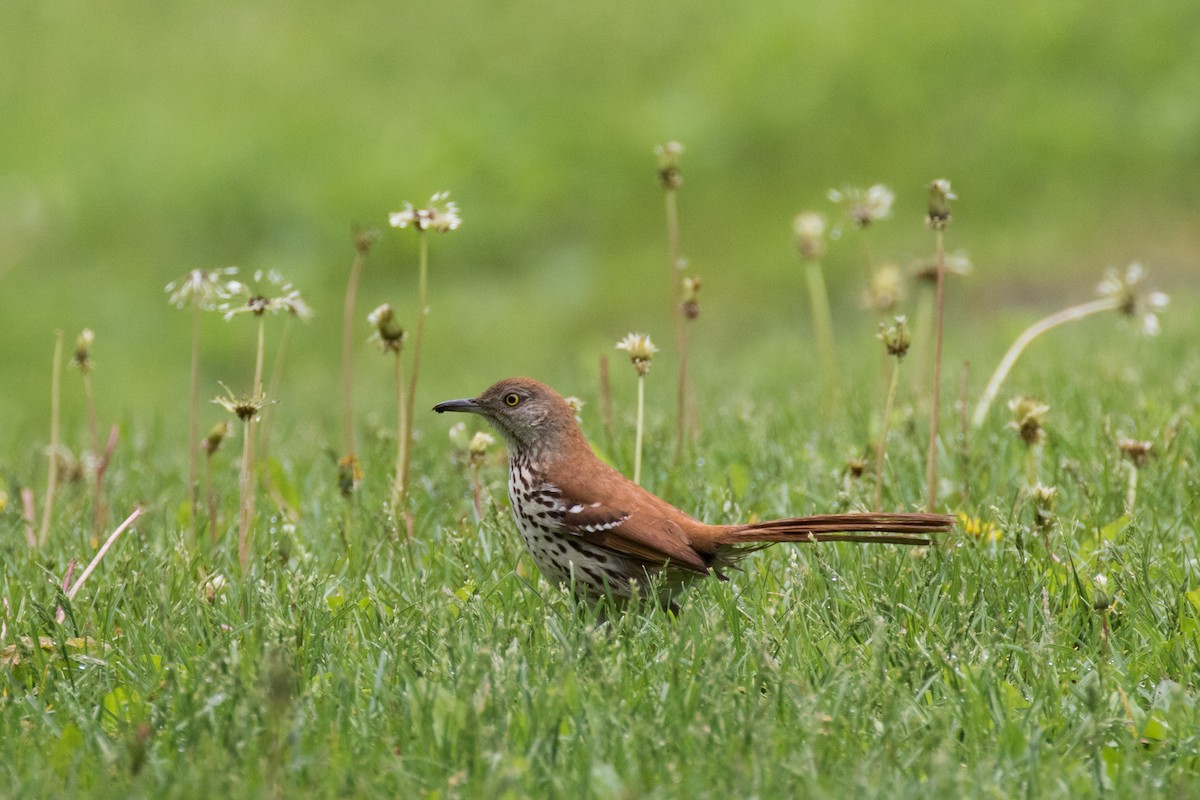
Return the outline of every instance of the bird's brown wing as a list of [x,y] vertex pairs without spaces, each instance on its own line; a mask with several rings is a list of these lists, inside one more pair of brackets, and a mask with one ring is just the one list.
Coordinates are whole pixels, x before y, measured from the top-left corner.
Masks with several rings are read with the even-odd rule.
[[588,542],[649,563],[659,565],[669,562],[674,566],[700,573],[708,572],[709,564],[691,545],[687,534],[673,515],[689,518],[613,471],[612,475],[601,475],[602,480],[590,480],[587,485],[577,482],[567,482],[558,486],[564,509],[560,524],[564,533],[578,536]]

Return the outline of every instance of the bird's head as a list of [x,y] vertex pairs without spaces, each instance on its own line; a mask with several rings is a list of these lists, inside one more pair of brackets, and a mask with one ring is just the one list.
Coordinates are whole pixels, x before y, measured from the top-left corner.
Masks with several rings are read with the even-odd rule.
[[450,411],[474,413],[483,416],[504,438],[510,448],[539,450],[545,447],[564,444],[566,440],[580,436],[574,413],[564,398],[544,384],[528,378],[510,378],[497,382],[475,398],[445,401],[434,406],[433,410],[439,413]]

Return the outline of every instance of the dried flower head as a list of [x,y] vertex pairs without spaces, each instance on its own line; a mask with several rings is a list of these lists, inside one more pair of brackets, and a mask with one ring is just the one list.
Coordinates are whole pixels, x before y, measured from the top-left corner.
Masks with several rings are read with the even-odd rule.
[[893,324],[887,325],[880,323],[880,332],[876,335],[884,344],[888,354],[901,359],[906,355],[911,343],[911,336],[904,315],[899,315],[894,318]]
[[358,457],[353,454],[348,454],[337,461],[337,482],[339,491],[343,497],[349,497],[357,491],[363,478],[363,472]]
[[252,285],[235,280],[227,283],[225,289],[225,301],[218,307],[227,321],[238,315],[249,313],[259,317],[265,314],[285,312],[302,319],[309,319],[314,314],[296,288],[276,270],[266,271],[258,270],[254,273]]
[[[961,249],[945,254],[943,258],[944,274],[963,276],[969,274],[973,266],[966,251]],[[936,259],[919,259],[912,264],[911,273],[915,279],[925,282],[936,283],[937,277],[938,263]]]
[[929,202],[926,223],[931,230],[943,230],[950,224],[951,216],[949,205],[949,201],[957,199],[957,195],[952,192],[950,182],[945,179],[936,179],[929,184]]
[[1124,457],[1128,458],[1135,468],[1140,469],[1145,466],[1153,455],[1153,442],[1135,440],[1130,438],[1120,437],[1117,443]]
[[456,203],[448,200],[449,192],[440,192],[431,197],[427,206],[418,209],[409,202],[405,202],[403,211],[390,213],[388,218],[391,227],[398,228],[410,227],[419,232],[430,230],[441,233],[456,230],[462,223]]
[[1053,521],[1053,515],[1057,502],[1058,491],[1056,487],[1043,485],[1039,482],[1028,489],[1028,495],[1033,504],[1036,524],[1040,528],[1047,528]]
[[92,346],[94,342],[94,334],[92,330],[85,328],[81,332],[77,338],[75,350],[70,364],[84,373],[89,372],[92,366],[90,355]]
[[680,157],[684,151],[683,145],[676,141],[670,141],[663,145],[656,145],[655,150],[658,162],[658,177],[664,189],[669,190],[678,189],[682,184],[682,177],[679,167]]
[[1123,274],[1119,273],[1114,269],[1108,270],[1104,279],[1097,287],[1099,294],[1113,301],[1115,306],[1123,315],[1140,320],[1142,329],[1146,335],[1156,335],[1160,330],[1158,314],[1164,311],[1169,302],[1169,295],[1158,291],[1148,291],[1141,285],[1144,277],[1144,269],[1140,263],[1134,262],[1128,266]]
[[221,421],[212,427],[200,445],[207,455],[211,457],[218,451],[224,440],[229,433],[230,429],[227,421]]
[[691,320],[698,318],[700,311],[698,301],[698,297],[701,286],[701,280],[695,276],[690,276],[682,279],[681,304],[682,310],[686,319]]
[[212,605],[224,591],[227,585],[227,581],[225,577],[219,573],[213,575],[206,580],[203,585],[203,594],[206,601]]
[[859,454],[854,454],[847,458],[845,465],[844,473],[852,479],[856,480],[862,477],[869,463],[867,458],[863,455]]
[[1046,439],[1046,433],[1043,426],[1050,407],[1033,398],[1026,396],[1012,398],[1008,404],[1009,409],[1013,415],[1013,421],[1007,426],[1017,431],[1023,441],[1030,446],[1040,443]]
[[1102,574],[1098,574],[1093,577],[1093,609],[1097,611],[1106,611],[1112,606],[1113,601],[1108,592],[1108,586],[1109,582],[1106,576]]
[[489,447],[495,443],[495,437],[488,433],[483,431],[478,431],[472,437],[468,445],[468,453],[474,458],[481,458],[486,454]]
[[398,352],[402,349],[406,336],[406,331],[396,320],[392,307],[385,303],[374,309],[368,316],[368,321],[375,330],[369,340],[378,342],[384,352]]
[[367,255],[375,243],[380,237],[380,231],[376,229],[365,229],[355,225],[352,229],[352,234],[355,248],[360,254]]
[[237,266],[207,270],[194,269],[180,279],[170,282],[164,289],[169,295],[169,302],[180,309],[194,304],[205,311],[215,309],[228,293],[226,279],[238,273]]
[[243,396],[237,396],[226,386],[222,385],[227,395],[214,398],[212,402],[221,406],[244,422],[258,418],[264,408],[275,401],[268,401],[261,392],[253,395]]
[[900,268],[894,263],[889,262],[880,267],[872,273],[868,288],[864,295],[864,306],[881,314],[891,313],[904,298],[905,288],[902,274]]
[[652,342],[648,335],[637,333],[629,333],[616,345],[616,349],[625,351],[629,356],[639,375],[643,376],[648,373],[653,355],[659,350]]
[[793,234],[798,253],[803,260],[816,260],[821,258],[825,252],[826,246],[825,237],[827,225],[825,216],[817,212],[808,211],[798,214],[793,221]]
[[865,190],[854,187],[847,187],[841,190],[833,189],[829,191],[828,198],[836,204],[842,206],[850,220],[856,227],[863,228],[868,227],[872,222],[890,217],[895,194],[883,184],[875,184]]

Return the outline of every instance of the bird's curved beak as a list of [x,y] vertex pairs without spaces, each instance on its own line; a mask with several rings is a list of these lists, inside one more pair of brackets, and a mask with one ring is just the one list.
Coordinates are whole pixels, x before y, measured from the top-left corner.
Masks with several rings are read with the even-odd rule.
[[475,399],[466,398],[468,399],[460,399],[444,401],[434,406],[432,410],[438,413],[443,413],[448,411],[455,412],[482,413],[483,409]]

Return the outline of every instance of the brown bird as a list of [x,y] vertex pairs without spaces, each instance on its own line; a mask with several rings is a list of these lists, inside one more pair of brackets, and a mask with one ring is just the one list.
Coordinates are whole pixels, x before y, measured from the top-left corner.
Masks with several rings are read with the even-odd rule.
[[659,603],[675,609],[674,598],[694,579],[710,576],[724,579],[723,570],[758,549],[777,542],[806,543],[828,541],[873,542],[925,546],[931,541],[918,534],[949,532],[955,522],[953,516],[921,513],[856,513],[821,515],[735,525],[710,525],[697,520],[639,486],[600,460],[588,445],[567,402],[548,386],[526,377],[501,380],[475,398],[443,401],[432,410],[481,414],[504,438],[508,449],[510,502],[515,520],[528,549],[539,569],[551,581],[567,583],[588,599],[631,597],[633,583],[655,587]]

